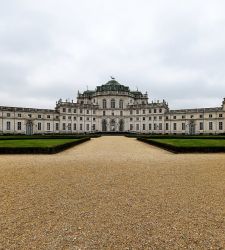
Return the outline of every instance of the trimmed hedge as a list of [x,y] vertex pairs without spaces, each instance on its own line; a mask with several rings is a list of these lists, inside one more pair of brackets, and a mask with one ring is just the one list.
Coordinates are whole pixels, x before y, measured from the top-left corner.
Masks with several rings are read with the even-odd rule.
[[29,136],[25,135],[5,136],[0,136],[0,140],[24,140],[41,139],[72,139],[89,138],[93,138],[100,137],[100,135],[94,135],[96,134],[91,135],[91,134],[89,135],[35,135]]
[[225,147],[176,147],[176,146],[163,143],[155,141],[141,137],[140,137],[136,139],[143,142],[144,142],[148,144],[156,146],[171,152],[176,153],[214,153],[225,152]]
[[0,148],[0,154],[55,154],[65,150],[74,146],[90,140],[90,137],[83,137],[85,138],[80,138],[80,139],[76,141],[70,142],[60,145],[58,145],[54,147],[31,147],[25,148],[27,147],[21,148],[23,147],[14,148],[8,147]]
[[223,135],[139,135],[141,134],[135,136],[139,138],[157,139],[213,139],[224,140],[225,138],[225,136]]

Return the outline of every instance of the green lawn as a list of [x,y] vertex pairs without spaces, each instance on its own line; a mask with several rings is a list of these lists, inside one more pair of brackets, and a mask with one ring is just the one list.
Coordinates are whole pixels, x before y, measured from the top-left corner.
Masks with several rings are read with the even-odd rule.
[[36,147],[49,148],[53,147],[67,143],[72,142],[79,140],[80,139],[31,139],[21,140],[17,139],[19,140],[0,140],[0,148],[6,147],[15,148],[25,148]]
[[218,140],[214,139],[150,139],[148,140],[153,141],[160,142],[160,143],[172,145],[178,147],[225,147],[225,140],[221,139]]

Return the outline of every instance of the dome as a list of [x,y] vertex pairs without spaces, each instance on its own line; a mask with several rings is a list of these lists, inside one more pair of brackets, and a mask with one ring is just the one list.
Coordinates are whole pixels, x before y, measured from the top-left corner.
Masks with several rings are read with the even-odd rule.
[[129,87],[127,87],[123,85],[122,85],[113,78],[111,77],[112,79],[105,84],[101,85],[102,86],[97,86],[96,92],[97,91],[98,92],[108,91],[127,92],[131,91],[129,89]]
[[104,85],[120,85],[120,83],[119,83],[114,79],[109,81]]

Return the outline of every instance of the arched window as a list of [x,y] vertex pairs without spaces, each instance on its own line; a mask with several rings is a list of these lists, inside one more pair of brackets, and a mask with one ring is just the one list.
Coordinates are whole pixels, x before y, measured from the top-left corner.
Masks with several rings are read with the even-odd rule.
[[115,106],[115,99],[111,99],[111,108],[113,108],[114,110]]
[[103,99],[103,109],[106,109],[107,107],[107,103],[106,99]]
[[120,100],[119,103],[119,108],[122,109],[123,109],[123,100]]

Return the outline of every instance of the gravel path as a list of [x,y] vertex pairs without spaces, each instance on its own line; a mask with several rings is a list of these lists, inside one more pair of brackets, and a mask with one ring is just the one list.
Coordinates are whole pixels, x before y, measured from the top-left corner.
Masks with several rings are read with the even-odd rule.
[[56,155],[10,155],[0,156],[0,249],[124,249],[225,249],[225,154],[194,154],[176,155],[143,143],[131,138],[121,137],[100,137]]

